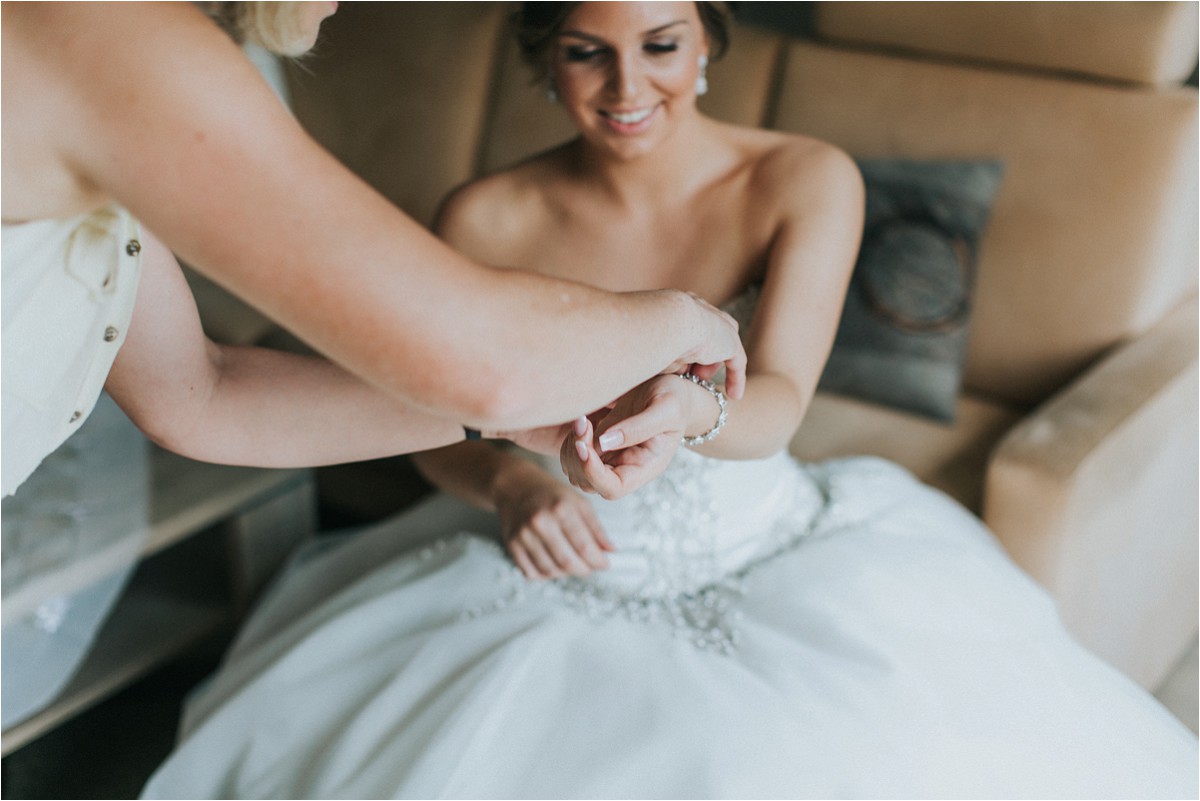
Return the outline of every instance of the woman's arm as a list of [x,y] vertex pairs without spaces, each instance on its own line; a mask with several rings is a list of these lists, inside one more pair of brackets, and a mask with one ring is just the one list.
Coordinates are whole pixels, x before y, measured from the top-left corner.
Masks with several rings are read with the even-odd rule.
[[[341,166],[300,129],[238,49],[190,3],[142,4],[31,4],[6,13],[5,25],[17,24],[20,52],[9,62],[50,73],[63,115],[51,127],[76,175],[127,207],[192,265],[297,334],[316,349],[411,406],[474,427],[519,428],[571,419],[669,366],[729,360],[739,377],[744,364],[732,325],[680,293],[660,292],[619,296],[531,274],[483,267],[453,252]],[[578,354],[588,352],[590,370],[578,371]],[[608,331],[601,347],[593,331]]]
[[127,335],[106,382],[106,389],[140,429],[163,447],[195,459],[222,463],[272,467],[320,465],[381,457],[418,449],[437,447],[464,438],[461,425],[411,409],[325,359],[253,347],[216,345],[204,335],[194,300],[174,255],[145,228],[142,233],[142,273]]

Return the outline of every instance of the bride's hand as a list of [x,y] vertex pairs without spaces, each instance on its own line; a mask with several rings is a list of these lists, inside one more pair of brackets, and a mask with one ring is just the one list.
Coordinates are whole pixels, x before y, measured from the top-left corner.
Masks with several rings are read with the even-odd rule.
[[614,551],[587,498],[530,464],[531,471],[521,468],[520,475],[512,475],[498,482],[496,504],[503,540],[514,561],[527,578],[531,580],[585,575],[609,566],[605,553]]
[[612,408],[594,414],[599,438],[593,441],[593,420],[580,421],[561,446],[560,459],[564,472],[573,485],[587,492],[596,493],[609,500],[615,500],[641,487],[663,472],[680,446],[686,425],[685,400],[686,383],[671,375],[660,376],[643,383],[619,399]]

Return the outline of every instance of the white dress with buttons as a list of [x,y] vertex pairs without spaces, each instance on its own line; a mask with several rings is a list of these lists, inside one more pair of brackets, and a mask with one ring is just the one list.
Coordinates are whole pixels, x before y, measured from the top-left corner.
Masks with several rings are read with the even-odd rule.
[[4,497],[13,493],[45,457],[77,430],[95,405],[126,332],[135,301],[140,265],[139,227],[136,221],[122,208],[111,206],[77,217],[4,225],[2,231],[2,464],[0,480]]

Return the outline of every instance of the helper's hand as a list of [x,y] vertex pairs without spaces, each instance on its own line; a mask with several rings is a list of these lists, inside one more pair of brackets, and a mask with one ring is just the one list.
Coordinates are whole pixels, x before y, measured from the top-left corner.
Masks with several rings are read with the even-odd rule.
[[707,336],[697,347],[671,365],[662,372],[679,374],[689,371],[701,378],[712,379],[723,365],[726,369],[724,392],[731,399],[741,399],[745,389],[747,357],[738,332],[738,323],[728,314],[714,307],[693,293],[688,293],[700,313]]
[[564,441],[559,455],[563,470],[573,485],[587,492],[596,493],[609,500],[621,497],[641,487],[663,472],[680,446],[688,418],[687,383],[672,374],[646,381],[620,398],[612,407],[593,414],[599,437],[593,441],[593,420],[577,422],[573,434]]
[[519,468],[519,473],[497,483],[496,504],[503,540],[514,561],[530,580],[586,575],[609,565],[605,553],[615,551],[601,527],[587,498],[533,465],[527,465],[532,469]]

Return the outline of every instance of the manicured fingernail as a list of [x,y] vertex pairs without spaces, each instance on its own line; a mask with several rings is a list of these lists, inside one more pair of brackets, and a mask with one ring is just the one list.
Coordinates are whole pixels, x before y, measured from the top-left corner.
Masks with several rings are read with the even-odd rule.
[[620,447],[623,443],[625,438],[622,431],[617,430],[607,432],[601,436],[599,442],[601,449],[605,451]]
[[574,432],[576,436],[583,436],[587,429],[588,422],[586,417],[580,417],[574,421]]
[[578,455],[581,462],[586,462],[588,459],[588,449],[585,443],[581,441],[576,441],[575,446]]

